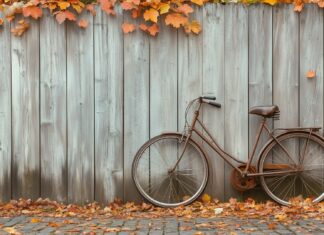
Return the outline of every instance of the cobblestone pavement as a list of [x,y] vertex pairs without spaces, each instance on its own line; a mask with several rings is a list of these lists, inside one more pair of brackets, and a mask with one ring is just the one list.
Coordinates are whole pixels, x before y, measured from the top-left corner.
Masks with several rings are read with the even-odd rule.
[[20,216],[11,218],[0,218],[0,234],[92,234],[140,234],[152,234],[156,235],[163,234],[177,234],[181,235],[194,234],[275,234],[324,234],[324,220],[296,220],[289,224],[287,223],[272,222],[259,219],[244,219],[233,217],[219,218],[201,218],[187,219],[174,217],[151,219],[87,219],[73,218],[41,218],[33,217]]

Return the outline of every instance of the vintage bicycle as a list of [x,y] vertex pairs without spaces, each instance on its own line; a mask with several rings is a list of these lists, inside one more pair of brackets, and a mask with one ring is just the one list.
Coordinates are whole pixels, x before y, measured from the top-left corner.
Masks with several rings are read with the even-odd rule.
[[[245,163],[224,150],[215,140],[208,129],[199,118],[201,108],[205,103],[221,109],[221,104],[215,102],[216,98],[212,96],[201,96],[189,102],[185,114],[186,123],[183,133],[164,133],[149,140],[139,149],[135,156],[132,167],[132,176],[139,193],[152,204],[163,207],[172,207],[190,204],[202,194],[206,186],[208,179],[209,166],[206,152],[203,147],[205,142],[209,146],[232,167],[231,182],[234,188],[242,191],[256,187],[258,178],[264,190],[272,199],[283,205],[290,205],[290,199],[296,197],[311,198],[314,203],[319,202],[324,199],[324,139],[318,132],[321,127],[295,128],[283,128],[271,130],[266,122],[268,118],[278,119],[280,112],[277,105],[252,107],[248,113],[262,116],[254,146]],[[269,140],[261,149],[256,160],[256,167],[252,163],[261,135],[265,131],[269,136]],[[196,107],[190,124],[188,120],[188,114],[191,107]]]

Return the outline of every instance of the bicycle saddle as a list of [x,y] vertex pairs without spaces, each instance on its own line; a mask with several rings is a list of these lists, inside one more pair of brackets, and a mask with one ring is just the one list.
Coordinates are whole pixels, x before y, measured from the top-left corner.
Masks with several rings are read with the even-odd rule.
[[265,117],[271,117],[280,112],[278,107],[277,105],[274,105],[270,106],[255,106],[250,108],[249,112],[250,114],[254,114],[259,115]]

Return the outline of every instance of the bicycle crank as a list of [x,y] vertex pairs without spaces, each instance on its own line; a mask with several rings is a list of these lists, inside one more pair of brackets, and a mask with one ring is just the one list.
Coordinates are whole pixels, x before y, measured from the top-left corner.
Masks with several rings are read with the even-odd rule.
[[[237,190],[241,192],[242,192],[255,188],[257,184],[256,177],[244,177],[244,179],[241,175],[241,173],[234,169],[232,171],[230,180],[233,187]],[[256,169],[254,166],[250,166],[248,170],[249,173],[256,173]],[[238,168],[242,170],[244,170],[246,166],[245,163],[244,165],[240,165]]]

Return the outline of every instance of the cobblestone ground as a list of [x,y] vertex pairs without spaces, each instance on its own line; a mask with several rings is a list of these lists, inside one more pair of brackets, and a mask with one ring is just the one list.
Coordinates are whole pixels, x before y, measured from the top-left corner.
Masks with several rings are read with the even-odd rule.
[[69,218],[43,218],[21,216],[10,218],[0,218],[0,234],[92,234],[152,234],[156,235],[163,234],[177,234],[181,235],[194,234],[275,234],[324,234],[324,220],[296,220],[289,224],[260,220],[262,219],[242,219],[233,217],[219,218],[200,218],[188,219],[172,217],[170,218],[148,219],[91,219]]

